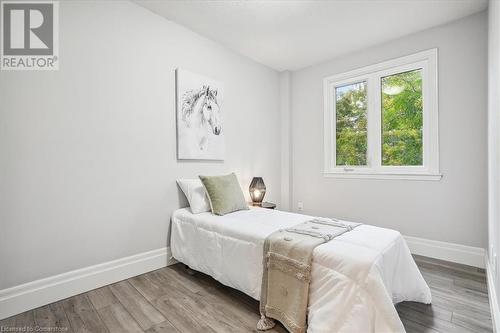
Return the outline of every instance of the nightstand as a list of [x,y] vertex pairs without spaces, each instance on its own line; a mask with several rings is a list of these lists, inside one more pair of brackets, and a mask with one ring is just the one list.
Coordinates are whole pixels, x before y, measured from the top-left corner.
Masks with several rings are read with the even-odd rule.
[[263,202],[261,206],[263,208],[271,209],[275,209],[276,208],[276,204],[268,202]]

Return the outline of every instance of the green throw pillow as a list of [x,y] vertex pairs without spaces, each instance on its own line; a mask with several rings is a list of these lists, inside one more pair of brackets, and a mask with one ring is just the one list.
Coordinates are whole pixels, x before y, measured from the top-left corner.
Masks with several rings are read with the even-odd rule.
[[210,202],[212,213],[218,215],[223,215],[240,210],[247,210],[249,209],[235,174],[233,173],[223,176],[199,176],[199,177],[205,188]]

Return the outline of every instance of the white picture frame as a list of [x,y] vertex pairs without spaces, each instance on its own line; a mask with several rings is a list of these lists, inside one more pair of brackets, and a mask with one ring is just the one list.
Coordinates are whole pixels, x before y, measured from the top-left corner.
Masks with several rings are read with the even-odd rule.
[[182,160],[224,160],[225,150],[225,145],[224,126],[222,116],[222,110],[224,95],[224,88],[222,83],[218,81],[199,74],[178,68],[176,71],[176,111],[177,133],[177,159]]

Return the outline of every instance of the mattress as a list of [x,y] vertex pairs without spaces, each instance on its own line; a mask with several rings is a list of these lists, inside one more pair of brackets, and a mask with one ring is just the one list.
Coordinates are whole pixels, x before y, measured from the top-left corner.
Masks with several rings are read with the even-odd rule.
[[[308,332],[405,332],[393,304],[403,301],[431,302],[430,290],[418,269],[402,236],[397,231],[364,224],[314,249],[308,311]],[[194,269],[206,273],[225,285],[235,288],[258,300],[261,286],[263,245],[266,237],[281,228],[293,226],[315,217],[305,215],[253,207],[249,210],[236,212],[223,216],[217,216],[210,213],[192,214],[188,208],[179,209],[172,214],[171,248],[173,257]]]

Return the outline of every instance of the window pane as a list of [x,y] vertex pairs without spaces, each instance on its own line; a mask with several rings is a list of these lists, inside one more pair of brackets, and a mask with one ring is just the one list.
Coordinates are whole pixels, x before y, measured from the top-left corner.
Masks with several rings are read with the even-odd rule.
[[423,165],[423,142],[422,144],[423,116],[422,81],[421,69],[412,71],[401,73],[381,78],[382,90],[382,165],[387,166],[419,166]]
[[335,88],[336,106],[336,165],[362,166],[366,166],[367,144],[367,96],[366,81],[356,83],[338,87]]

